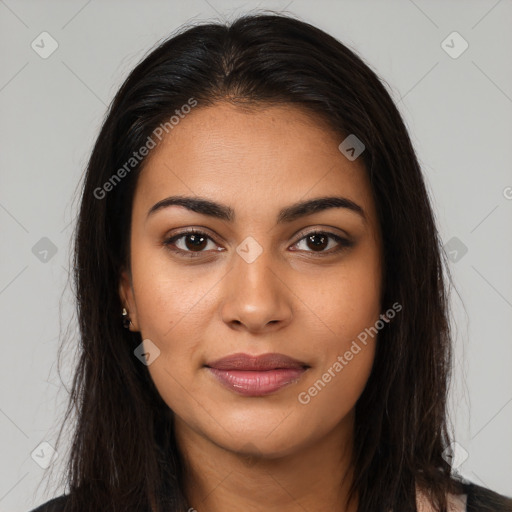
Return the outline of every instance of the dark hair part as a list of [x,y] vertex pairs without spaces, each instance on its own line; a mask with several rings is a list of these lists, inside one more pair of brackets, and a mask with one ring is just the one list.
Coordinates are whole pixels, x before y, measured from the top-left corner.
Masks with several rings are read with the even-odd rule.
[[174,438],[172,412],[159,395],[147,369],[132,353],[141,340],[140,334],[122,328],[119,289],[120,269],[129,265],[129,235],[133,195],[143,160],[100,200],[95,193],[143,146],[153,131],[193,97],[200,108],[224,101],[243,107],[279,104],[296,105],[330,126],[342,138],[353,133],[367,146],[361,157],[368,172],[382,232],[384,249],[382,311],[397,301],[404,309],[380,333],[372,372],[356,407],[354,463],[354,479],[350,497],[358,496],[360,512],[415,511],[415,482],[428,491],[439,511],[446,511],[446,493],[462,489],[445,457],[451,454],[446,408],[451,359],[447,296],[440,243],[421,170],[400,114],[378,76],[354,52],[318,28],[289,16],[273,14],[246,15],[226,25],[215,23],[186,27],[151,51],[129,75],[112,102],[88,163],[76,231],[74,259],[74,274],[80,337],[80,352],[65,422],[74,408],[77,416],[66,474],[71,496],[66,510],[77,512],[104,510],[187,510],[183,489],[184,465]]

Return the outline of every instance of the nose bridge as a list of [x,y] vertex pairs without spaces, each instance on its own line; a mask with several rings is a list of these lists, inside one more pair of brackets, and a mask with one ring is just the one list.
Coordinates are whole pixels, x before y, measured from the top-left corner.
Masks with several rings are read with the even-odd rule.
[[246,292],[252,295],[267,294],[275,296],[277,291],[275,290],[276,270],[276,262],[271,250],[267,247],[265,248],[254,238],[250,236],[243,240],[236,249],[237,255],[234,259],[233,265],[232,278],[238,281],[238,293],[242,293]]
[[222,314],[224,321],[230,323],[234,322],[243,324],[252,329],[262,328],[270,322],[282,322],[290,318],[291,312],[290,298],[278,268],[279,264],[277,259],[270,249],[265,248],[252,237],[247,237],[237,248],[233,260],[233,267],[226,277],[228,282],[224,300]]

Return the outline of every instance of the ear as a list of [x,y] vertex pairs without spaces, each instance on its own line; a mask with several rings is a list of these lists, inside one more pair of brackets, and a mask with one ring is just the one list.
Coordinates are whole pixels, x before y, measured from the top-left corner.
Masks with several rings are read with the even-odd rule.
[[135,332],[139,332],[139,327],[138,323],[136,305],[135,303],[131,277],[130,273],[124,268],[120,272],[119,293],[122,306],[128,310],[128,316],[131,321],[129,328],[130,331]]

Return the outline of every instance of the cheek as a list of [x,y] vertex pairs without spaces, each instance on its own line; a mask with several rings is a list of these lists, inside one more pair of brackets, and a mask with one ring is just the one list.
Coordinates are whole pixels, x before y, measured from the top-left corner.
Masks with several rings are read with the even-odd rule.
[[304,404],[315,401],[318,407],[326,407],[325,412],[331,415],[333,411],[327,404],[340,404],[339,414],[344,415],[353,406],[362,392],[371,371],[375,354],[375,348],[379,330],[375,328],[379,318],[379,297],[372,293],[362,293],[360,289],[356,292],[345,295],[340,293],[331,295],[332,306],[327,306],[321,311],[322,323],[327,326],[317,332],[312,345],[312,354],[316,354],[316,363],[310,377],[301,389],[306,395],[302,400],[299,395],[299,403]]
[[301,427],[306,431],[316,431],[319,436],[324,435],[341,422],[344,418],[348,418],[350,413],[354,408],[365,387],[371,372],[375,353],[374,344],[363,345],[359,343],[360,348],[351,347],[356,353],[349,362],[343,355],[339,361],[337,356],[328,358],[328,362],[313,375],[298,391],[296,408],[301,419]]
[[160,352],[157,358],[148,366],[148,370],[162,398],[170,408],[182,411],[186,410],[195,402],[190,400],[190,396],[200,396],[205,391],[196,386],[195,374],[200,361],[199,357],[204,339],[204,334],[211,316],[212,300],[215,295],[215,285],[222,276],[213,271],[202,270],[198,267],[193,271],[180,272],[179,267],[171,262],[163,250],[153,248],[133,254],[132,259],[132,274],[138,321],[142,339],[149,339],[157,346]]
[[187,324],[198,321],[208,302],[208,295],[218,278],[214,273],[199,269],[180,271],[180,267],[172,263],[169,257],[165,253],[165,249],[153,249],[141,253],[138,258],[134,256],[132,264],[132,272],[137,312],[137,317],[143,337],[158,340],[164,343],[172,338],[174,333],[182,323]]
[[[316,367],[299,391],[298,402],[305,411],[314,412],[315,419],[310,420],[316,424],[319,417],[327,426],[335,423],[352,409],[363,391],[372,369],[378,335],[382,322],[380,322],[380,266],[377,257],[370,250],[366,256],[359,254],[334,270],[329,277],[321,281],[322,286],[315,287],[313,281],[305,283],[304,293],[308,290],[308,302],[314,314],[310,316],[309,326],[313,320],[318,327],[313,333],[310,329],[312,353],[316,354]],[[305,415],[305,422],[309,421],[312,415]]]
[[297,279],[297,295],[304,298],[304,303],[313,314],[309,315],[309,326],[316,325],[314,332],[316,341],[312,340],[316,344],[318,349],[335,348],[341,353],[348,349],[351,340],[355,338],[368,327],[373,326],[379,318],[381,305],[381,284],[380,265],[376,255],[371,251],[359,250],[353,254],[342,263],[328,271],[323,270],[321,274],[311,275],[305,274]]
[[187,287],[178,276],[173,278],[153,271],[145,283],[136,290],[138,319],[143,339],[150,339],[159,349],[159,356],[147,367],[150,375],[163,400],[171,409],[183,411],[188,409],[191,404],[190,396],[200,396],[201,389],[196,389],[195,373],[202,340],[201,316],[204,316],[204,304],[201,300],[208,291],[196,286]]

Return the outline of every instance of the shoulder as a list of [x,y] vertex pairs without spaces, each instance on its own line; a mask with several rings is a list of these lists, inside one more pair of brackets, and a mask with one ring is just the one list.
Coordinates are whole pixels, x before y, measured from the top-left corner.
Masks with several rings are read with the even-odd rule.
[[505,496],[485,487],[483,487],[473,483],[468,483],[466,486],[467,498],[467,512],[512,512],[512,497]]
[[[468,481],[459,485],[459,492],[449,493],[447,497],[449,512],[512,512],[512,498],[500,494],[487,488],[478,485]],[[417,486],[416,490],[417,504],[417,508],[418,512],[433,512],[434,509],[425,492]]]
[[69,495],[63,495],[52,499],[32,510],[29,512],[60,512],[64,511],[65,505],[68,501]]

